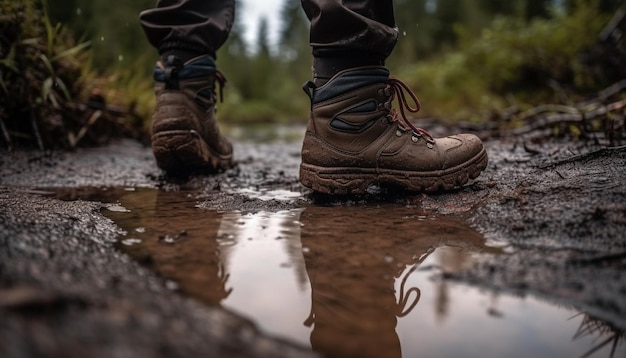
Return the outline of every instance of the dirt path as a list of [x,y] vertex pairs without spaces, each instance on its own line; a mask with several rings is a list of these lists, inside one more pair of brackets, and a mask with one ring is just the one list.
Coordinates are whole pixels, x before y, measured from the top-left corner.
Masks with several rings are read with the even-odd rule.
[[[200,206],[213,209],[276,210],[323,204],[357,206],[373,202],[390,202],[441,215],[463,216],[489,240],[505,247],[505,255],[492,256],[475,264],[472,268],[446,277],[490,289],[539,296],[551,301],[574,306],[621,329],[626,329],[626,236],[626,202],[626,148],[595,151],[591,147],[553,142],[532,148],[507,141],[487,142],[491,162],[485,174],[472,184],[456,192],[433,195],[400,193],[377,189],[365,197],[340,199],[313,195],[298,184],[299,143],[275,144],[238,143],[238,167],[217,176],[175,180],[164,178],[155,167],[149,149],[127,140],[108,147],[67,153],[0,153],[0,314],[0,356],[121,356],[301,356],[309,354],[297,347],[261,336],[249,323],[221,309],[209,308],[169,291],[160,279],[113,248],[112,244],[121,229],[99,212],[100,203],[81,201],[63,201],[52,198],[49,188],[74,188],[76,198],[84,187],[152,187],[164,190],[192,188],[202,192]],[[282,189],[304,194],[288,201],[262,200],[250,194]]]

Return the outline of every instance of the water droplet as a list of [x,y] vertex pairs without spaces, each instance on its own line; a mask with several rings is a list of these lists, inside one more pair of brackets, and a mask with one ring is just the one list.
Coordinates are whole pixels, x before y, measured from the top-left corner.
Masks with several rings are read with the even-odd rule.
[[123,55],[119,55],[118,57],[118,61],[121,61],[119,62],[123,61],[124,57]]
[[104,36],[101,36],[100,39],[102,41],[104,41]]
[[120,212],[125,213],[132,212],[121,205],[117,204],[109,204],[105,206],[109,211],[116,212]]
[[307,247],[303,247],[302,250],[303,253],[309,253],[310,251],[311,250]]
[[187,237],[188,234],[187,234],[186,230],[181,230],[177,235],[165,234],[167,235],[159,236],[159,240],[164,243],[171,244],[181,240]]
[[126,246],[133,246],[141,243],[142,241],[139,239],[134,238],[130,238],[128,239],[122,240],[121,243]]
[[177,290],[179,286],[178,285],[176,282],[169,280],[165,283],[165,285],[167,289],[172,291]]
[[220,246],[232,246],[236,244],[237,242],[234,235],[230,235],[223,233],[224,234],[220,234],[217,238],[217,241]]
[[80,16],[82,14],[82,10],[81,8],[77,8],[76,11],[76,15]]
[[160,237],[160,241],[166,243],[170,244],[175,242],[176,240],[174,236],[170,235],[165,235]]
[[406,31],[403,31],[403,36],[406,36],[407,35]]
[[385,263],[390,264],[394,262],[394,258],[392,256],[388,255],[387,254],[384,258]]

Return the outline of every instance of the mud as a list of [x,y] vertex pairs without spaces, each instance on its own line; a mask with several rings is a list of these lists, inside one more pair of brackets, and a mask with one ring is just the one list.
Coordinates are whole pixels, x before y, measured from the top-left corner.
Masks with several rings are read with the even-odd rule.
[[[156,190],[161,195],[190,193],[194,208],[221,214],[235,210],[240,214],[305,209],[306,230],[301,235],[305,243],[307,230],[319,231],[332,220],[360,222],[377,219],[372,207],[384,208],[386,222],[396,213],[398,218],[416,216],[445,218],[470,224],[479,241],[502,254],[484,255],[459,269],[441,271],[438,279],[451,283],[458,282],[492,292],[511,293],[576,308],[611,328],[619,336],[626,327],[626,280],[622,274],[626,268],[626,180],[623,174],[626,161],[626,149],[599,150],[592,145],[554,142],[530,144],[512,140],[488,141],[490,163],[486,172],[470,185],[450,193],[429,195],[400,192],[387,188],[372,188],[367,196],[342,198],[315,195],[298,184],[299,146],[298,140],[260,144],[244,141],[236,144],[238,167],[218,175],[168,179],[155,167],[149,149],[129,140],[105,148],[85,149],[72,153],[5,152],[0,155],[0,311],[0,355],[10,357],[33,356],[183,356],[206,355],[253,356],[303,356],[311,352],[297,344],[270,338],[247,320],[214,303],[221,298],[194,295],[192,285],[186,286],[182,271],[159,265],[158,254],[149,251],[133,260],[120,251],[116,239],[124,234],[118,220],[125,207],[106,209],[107,191],[120,198],[120,191]],[[331,248],[321,244],[307,248],[312,251],[335,250],[362,262],[374,262],[345,246]],[[399,259],[421,249],[390,241],[386,245],[404,247],[395,251]],[[175,240],[194,236],[194,229],[187,224],[168,239]],[[205,216],[205,225],[216,225],[215,219]],[[329,241],[335,244],[341,239],[331,233]],[[323,208],[336,208],[328,217]]]

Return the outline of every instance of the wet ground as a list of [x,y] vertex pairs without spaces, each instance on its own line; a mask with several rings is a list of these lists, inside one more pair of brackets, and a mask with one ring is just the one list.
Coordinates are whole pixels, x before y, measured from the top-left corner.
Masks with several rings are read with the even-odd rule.
[[68,153],[3,153],[0,157],[0,290],[0,356],[209,356],[473,356],[626,356],[623,340],[626,323],[626,239],[623,234],[626,224],[626,148],[599,149],[590,144],[549,142],[540,145],[511,140],[488,141],[490,164],[484,175],[466,187],[451,193],[424,195],[373,187],[365,197],[340,198],[314,195],[298,184],[299,142],[289,129],[282,129],[280,138],[268,143],[244,137],[237,141],[238,167],[219,175],[167,179],[155,167],[149,149],[127,140],[108,147]]

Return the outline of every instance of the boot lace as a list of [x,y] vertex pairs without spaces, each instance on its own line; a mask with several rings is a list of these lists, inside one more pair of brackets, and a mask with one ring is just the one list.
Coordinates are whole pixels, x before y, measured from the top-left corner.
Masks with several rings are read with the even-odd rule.
[[[394,98],[397,98],[400,111],[398,112],[394,107],[390,111],[388,117],[391,121],[397,124],[403,131],[412,131],[416,136],[426,138],[430,143],[434,143],[434,138],[430,133],[423,129],[415,126],[406,116],[406,110],[412,113],[416,113],[421,109],[420,101],[412,90],[404,82],[399,79],[394,77],[390,77],[388,83],[388,87],[391,91],[391,94],[389,102],[393,102]],[[411,106],[409,99],[411,100],[415,106]]]
[[219,86],[219,95],[220,103],[224,102],[223,101],[223,89],[226,85],[227,80],[225,76],[218,70],[216,70],[215,75],[215,83],[216,81],[218,88]]
[[[415,307],[418,304],[421,297],[421,293],[420,289],[416,287],[412,287],[405,291],[405,286],[407,282],[408,277],[418,268],[418,265],[415,265],[411,268],[405,272],[401,282],[400,287],[399,297],[397,303],[397,308],[396,317],[404,317],[408,315]],[[416,293],[415,294],[412,301],[409,301],[412,293]]]

